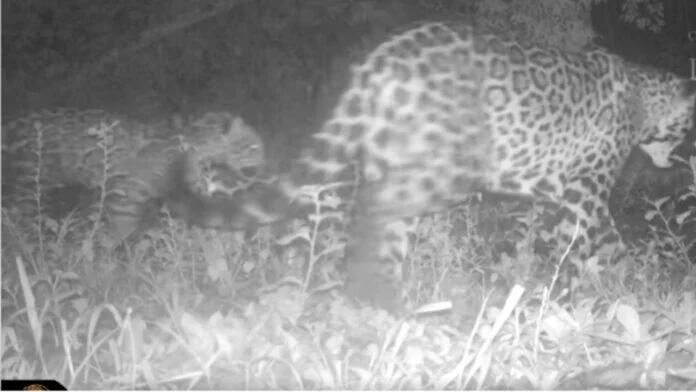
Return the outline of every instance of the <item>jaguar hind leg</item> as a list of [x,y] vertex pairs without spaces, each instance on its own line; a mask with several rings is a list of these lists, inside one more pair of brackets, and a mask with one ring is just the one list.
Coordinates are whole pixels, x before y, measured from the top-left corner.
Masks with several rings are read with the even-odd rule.
[[397,313],[401,311],[405,302],[404,263],[410,249],[419,220],[418,215],[408,216],[404,210],[400,215],[394,213],[400,208],[392,208],[391,213],[379,210],[380,203],[367,203],[374,200],[380,186],[364,186],[358,191],[356,207],[349,230],[350,234],[346,250],[345,264],[347,273],[345,290],[349,296],[383,309]]
[[381,222],[373,217],[357,216],[351,229],[351,238],[346,248],[346,293],[353,298],[392,312],[398,313],[402,310],[406,296],[404,283],[405,273],[404,265],[419,219],[415,217],[397,219],[392,221]]

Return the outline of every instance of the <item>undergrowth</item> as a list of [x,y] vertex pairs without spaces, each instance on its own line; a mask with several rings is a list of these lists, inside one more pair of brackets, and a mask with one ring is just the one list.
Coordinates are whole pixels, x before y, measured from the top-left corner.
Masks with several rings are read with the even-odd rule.
[[[307,196],[314,208],[308,219],[282,223],[247,232],[221,233],[188,228],[163,213],[156,228],[124,246],[109,249],[99,240],[101,220],[94,215],[73,213],[59,219],[36,215],[29,220],[3,205],[2,344],[2,378],[56,378],[69,388],[158,389],[300,389],[589,388],[694,388],[696,276],[688,251],[694,240],[679,230],[696,221],[695,209],[679,202],[696,196],[696,187],[675,198],[676,212],[664,208],[669,201],[655,201],[650,218],[662,219],[664,226],[650,246],[636,247],[610,265],[592,258],[575,263],[580,266],[572,301],[564,300],[552,290],[560,269],[570,258],[543,260],[529,251],[537,234],[518,230],[527,237],[514,255],[496,256],[489,242],[495,235],[480,228],[496,226],[477,203],[468,203],[450,211],[424,218],[408,261],[407,290],[411,307],[437,303],[448,305],[400,319],[381,311],[357,307],[340,294],[342,248],[345,241],[337,199],[330,195],[334,185],[309,190]],[[550,264],[549,274],[535,274],[537,264]],[[76,223],[88,219],[92,227]]]

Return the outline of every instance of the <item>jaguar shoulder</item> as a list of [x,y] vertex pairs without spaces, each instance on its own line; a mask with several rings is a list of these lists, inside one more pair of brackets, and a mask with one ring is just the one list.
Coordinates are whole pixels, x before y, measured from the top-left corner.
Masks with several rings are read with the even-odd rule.
[[[602,49],[573,53],[479,32],[463,23],[426,23],[392,36],[374,49],[361,63],[352,68],[352,79],[319,132],[288,174],[281,176],[276,195],[292,201],[303,185],[345,180],[355,187],[355,207],[346,254],[347,290],[363,300],[387,308],[398,308],[401,302],[401,262],[406,256],[413,223],[419,215],[445,209],[476,190],[529,197],[557,204],[564,220],[555,228],[560,248],[573,237],[576,221],[580,228],[575,255],[608,254],[624,247],[608,207],[609,194],[632,148],[638,146],[650,155],[655,165],[669,166],[669,156],[693,127],[696,83],[678,75],[634,64]],[[236,223],[248,203],[255,210],[260,203],[250,203],[248,195],[231,197],[225,202],[208,203],[191,192],[189,202],[196,205],[200,216],[221,217]],[[264,219],[279,219],[287,213],[287,204],[269,200]]]

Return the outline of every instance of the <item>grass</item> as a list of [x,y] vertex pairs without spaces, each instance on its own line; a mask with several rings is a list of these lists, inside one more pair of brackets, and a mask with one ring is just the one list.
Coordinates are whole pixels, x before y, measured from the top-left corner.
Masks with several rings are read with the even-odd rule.
[[689,240],[675,227],[694,221],[693,209],[669,216],[658,202],[650,218],[661,218],[664,226],[650,246],[636,247],[612,264],[600,264],[596,259],[580,260],[571,301],[561,299],[562,290],[552,290],[561,266],[571,259],[544,260],[529,250],[539,233],[516,226],[517,253],[494,262],[491,240],[500,236],[485,209],[473,202],[423,219],[407,264],[406,288],[412,308],[431,303],[451,304],[442,310],[399,319],[383,311],[357,307],[340,295],[340,259],[344,235],[336,224],[342,216],[322,208],[334,203],[319,187],[311,193],[316,208],[310,219],[287,222],[248,232],[220,233],[187,228],[164,214],[156,228],[127,246],[109,250],[103,246],[97,229],[76,223],[89,217],[73,214],[59,220],[44,216],[25,217],[3,207],[2,320],[2,378],[56,378],[70,389],[430,389],[497,388],[502,389],[609,388],[695,388],[696,274],[686,251]]

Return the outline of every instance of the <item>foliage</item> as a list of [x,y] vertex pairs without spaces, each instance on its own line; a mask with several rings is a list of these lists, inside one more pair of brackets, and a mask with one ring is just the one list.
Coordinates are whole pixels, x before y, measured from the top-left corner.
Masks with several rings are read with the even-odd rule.
[[650,224],[656,245],[660,251],[670,259],[674,259],[687,266],[696,260],[696,236],[692,233],[696,233],[696,156],[692,156],[688,161],[681,162],[688,165],[692,178],[691,184],[686,188],[672,195],[654,200],[646,200],[650,207],[644,217]]
[[589,10],[594,0],[584,0],[580,1],[570,0],[546,0],[531,2],[520,0],[495,0],[491,1],[480,1],[478,11],[487,24],[499,31],[511,31],[519,31],[524,37],[532,42],[540,42],[555,46],[571,49],[579,49],[588,44],[594,36],[589,19]]
[[[12,252],[13,238],[22,238],[25,229],[4,221],[3,258],[7,261],[3,273],[3,375],[13,378],[40,377],[57,378],[69,388],[160,389],[306,389],[407,389],[522,388],[526,389],[585,388],[686,388],[695,386],[684,352],[695,354],[689,342],[693,338],[694,272],[685,272],[682,265],[660,263],[653,252],[636,254],[609,265],[587,264],[579,278],[582,287],[570,305],[553,296],[551,275],[535,280],[520,279],[525,264],[534,261],[519,259],[498,266],[490,261],[475,225],[461,226],[460,219],[475,219],[467,209],[427,218],[417,235],[419,245],[410,258],[409,294],[413,305],[436,301],[453,301],[453,308],[445,314],[423,314],[418,318],[401,321],[381,311],[356,307],[335,292],[337,272],[331,259],[343,240],[331,222],[339,217],[324,208],[336,206],[325,188],[308,191],[315,213],[310,221],[279,232],[268,227],[256,233],[218,233],[187,229],[165,217],[161,229],[151,231],[141,242],[88,261],[81,254],[82,250],[46,228],[43,242],[52,252],[31,261]],[[299,255],[300,267],[290,265]],[[674,343],[663,344],[665,335]]]
[[[354,306],[339,294],[340,273],[335,262],[343,249],[342,215],[335,211],[339,201],[331,194],[344,183],[304,189],[313,212],[307,221],[244,233],[219,233],[187,228],[163,214],[159,229],[151,230],[144,238],[121,249],[107,249],[90,235],[90,226],[72,224],[75,219],[97,219],[93,216],[37,217],[16,225],[16,211],[3,210],[3,268],[3,375],[13,378],[42,377],[59,379],[70,388],[284,389],[503,388],[547,389],[564,388],[693,388],[693,331],[696,276],[693,265],[681,258],[688,243],[669,231],[671,248],[636,248],[610,266],[591,259],[581,262],[570,303],[555,288],[564,259],[546,260],[533,255],[505,256],[497,264],[488,246],[497,234],[482,234],[486,218],[471,204],[425,218],[416,235],[416,249],[410,253],[407,285],[411,307],[441,301],[452,303],[442,314],[421,313],[417,319],[399,320],[380,311]],[[652,215],[677,224],[693,223],[693,206],[672,218],[659,200]],[[536,266],[551,263],[556,266],[553,274],[535,274]],[[108,137],[108,128],[95,128],[95,134]],[[694,188],[678,199],[694,198]],[[691,169],[696,173],[696,160],[690,160]]]
[[665,24],[664,15],[664,2],[660,0],[625,0],[622,4],[622,19],[635,25],[641,29],[657,32],[661,31]]

